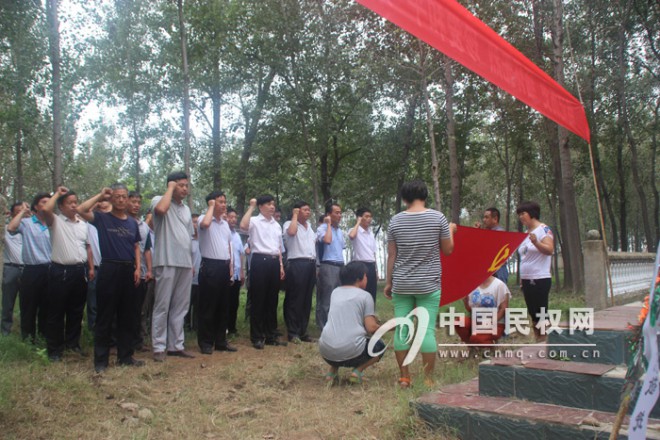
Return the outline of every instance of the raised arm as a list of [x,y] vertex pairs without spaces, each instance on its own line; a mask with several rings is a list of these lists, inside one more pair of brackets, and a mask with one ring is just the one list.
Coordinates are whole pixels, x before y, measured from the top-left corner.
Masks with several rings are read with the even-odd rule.
[[327,228],[325,234],[323,238],[323,242],[326,244],[331,244],[332,242],[332,234],[331,219],[329,215],[324,218],[324,223],[326,224]]
[[360,224],[362,219],[361,217],[357,217],[357,220],[355,226],[349,231],[349,235],[348,233],[350,239],[353,240],[356,238]]
[[554,241],[552,235],[546,235],[543,239],[539,241],[536,235],[532,231],[529,235],[530,240],[535,247],[542,253],[546,255],[552,255],[554,251]]
[[256,207],[256,199],[254,198],[249,200],[249,207],[242,218],[239,226],[242,231],[247,231],[249,230],[250,220],[252,216],[253,212]]
[[297,234],[298,224],[298,217],[300,210],[299,208],[294,208],[292,211],[292,217],[289,226],[286,231],[287,235],[291,236],[295,236]]
[[210,226],[212,222],[214,209],[215,209],[215,201],[216,200],[212,199],[208,201],[208,207],[207,211],[204,215],[200,224],[201,229],[208,229]]
[[17,215],[12,218],[6,227],[6,229],[10,234],[14,235],[18,233],[19,226],[22,219],[25,218],[30,211],[30,206],[24,202],[21,207],[21,212]]
[[93,209],[98,202],[109,199],[112,194],[112,190],[106,187],[101,190],[101,192],[96,195],[85,201],[77,207],[77,211],[80,216],[84,219],[89,222],[93,222],[94,216]]
[[166,215],[170,207],[172,198],[173,192],[176,186],[176,181],[169,181],[167,187],[167,189],[165,193],[159,201],[154,208],[154,214],[162,216]]
[[59,186],[55,192],[52,197],[50,197],[41,211],[47,225],[51,227],[54,222],[55,211],[55,207],[58,199],[70,191],[64,186]]

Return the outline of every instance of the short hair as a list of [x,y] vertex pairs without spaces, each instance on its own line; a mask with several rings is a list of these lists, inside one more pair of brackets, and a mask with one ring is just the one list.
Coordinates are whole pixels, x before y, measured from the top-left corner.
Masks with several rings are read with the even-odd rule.
[[326,216],[327,215],[320,215],[318,219],[318,223],[323,223]]
[[540,220],[540,216],[541,212],[540,206],[537,202],[533,201],[526,201],[519,204],[516,211],[517,214],[520,214],[524,212],[527,212],[531,218],[535,219]]
[[263,195],[262,195],[257,198],[257,205],[260,206],[274,201],[275,200],[273,196],[269,194],[265,194]]
[[419,179],[414,180],[410,181],[403,184],[401,190],[401,196],[405,203],[411,203],[415,200],[420,200],[425,202],[428,197],[428,190],[427,186],[423,181]]
[[360,217],[364,216],[365,213],[372,213],[371,210],[365,207],[360,207],[362,208],[358,208],[355,212],[356,217]]
[[71,190],[66,193],[58,198],[57,201],[57,205],[60,206],[64,203],[67,198],[71,196],[75,196],[77,195],[73,190],[72,192]]
[[32,201],[31,208],[32,211],[36,211],[36,207],[37,205],[42,199],[47,198],[49,199],[52,196],[48,193],[46,192],[38,192],[34,197]]
[[21,207],[23,206],[23,202],[19,201],[17,201],[13,203],[10,208],[10,214],[13,215],[15,207]]
[[364,278],[367,273],[367,269],[364,263],[357,261],[352,261],[341,268],[339,276],[341,285],[351,285],[355,284]]
[[300,200],[293,205],[293,209],[299,209],[305,206],[311,206],[306,201]]
[[486,212],[490,212],[492,216],[496,218],[499,223],[500,217],[500,212],[497,208],[493,207],[490,207],[485,210]]
[[211,200],[216,200],[214,199],[224,196],[226,199],[226,196],[224,192],[215,190],[211,192],[205,197],[205,199],[207,203]]
[[198,217],[200,217],[200,214],[196,213],[192,213],[191,216],[191,218]]
[[124,190],[128,191],[128,189],[126,185],[122,183],[118,182],[114,182],[110,187],[111,190],[113,191],[120,190]]
[[231,213],[236,213],[238,215],[237,211],[232,207],[228,207],[226,213],[228,216]]
[[128,198],[137,198],[142,199],[142,195],[139,192],[132,190],[128,192]]
[[175,182],[179,180],[188,179],[188,175],[185,172],[181,171],[171,172],[167,177],[167,183],[172,182],[170,181],[175,181]]
[[341,207],[338,203],[332,202],[325,204],[325,214],[327,215],[332,213],[333,209],[333,207],[337,206],[338,207],[341,209]]

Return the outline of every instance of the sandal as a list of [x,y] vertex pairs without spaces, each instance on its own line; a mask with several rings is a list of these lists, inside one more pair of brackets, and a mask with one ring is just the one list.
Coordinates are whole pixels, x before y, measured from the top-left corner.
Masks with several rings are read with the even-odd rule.
[[357,384],[362,384],[366,379],[363,378],[364,372],[361,372],[357,369],[353,369],[349,377],[349,381],[352,383]]
[[338,377],[337,373],[327,372],[324,377],[326,385],[330,387],[338,383]]
[[411,387],[411,379],[408,377],[400,377],[398,380],[398,384],[401,389],[407,389]]

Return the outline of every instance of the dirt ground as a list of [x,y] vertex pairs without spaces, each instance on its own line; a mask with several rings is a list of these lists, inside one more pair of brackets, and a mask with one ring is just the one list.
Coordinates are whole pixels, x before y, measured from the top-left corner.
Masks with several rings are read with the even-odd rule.
[[[11,407],[0,412],[2,438],[15,439],[197,439],[365,439],[442,438],[446,436],[430,432],[409,408],[409,402],[426,390],[420,378],[420,358],[414,363],[413,374],[417,376],[412,390],[400,390],[396,384],[398,370],[392,353],[388,352],[380,363],[367,371],[368,382],[363,385],[350,385],[345,378],[350,370],[339,370],[345,376],[338,386],[327,388],[322,377],[327,367],[319,355],[317,345],[308,343],[256,350],[250,346],[248,338],[238,338],[234,343],[240,350],[236,353],[216,352],[211,356],[199,354],[192,342],[187,345],[197,355],[195,359],[168,358],[164,363],[153,363],[150,353],[140,353],[135,356],[146,361],[145,367],[111,367],[100,376],[94,373],[90,356],[67,355],[63,362],[55,364],[30,364],[14,378]],[[476,361],[458,365],[455,360],[439,360],[436,368],[438,384],[460,382],[476,375]]]

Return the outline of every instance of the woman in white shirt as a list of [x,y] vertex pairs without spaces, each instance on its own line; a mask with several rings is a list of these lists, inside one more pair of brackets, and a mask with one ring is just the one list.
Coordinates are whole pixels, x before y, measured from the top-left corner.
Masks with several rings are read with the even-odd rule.
[[531,201],[520,203],[516,211],[521,222],[526,228],[529,234],[518,250],[521,256],[520,269],[521,285],[528,311],[534,325],[534,331],[537,342],[545,341],[546,335],[536,327],[542,309],[548,310],[548,298],[551,285],[551,263],[554,250],[554,238],[551,229],[546,225],[540,222],[540,207],[538,203]]

